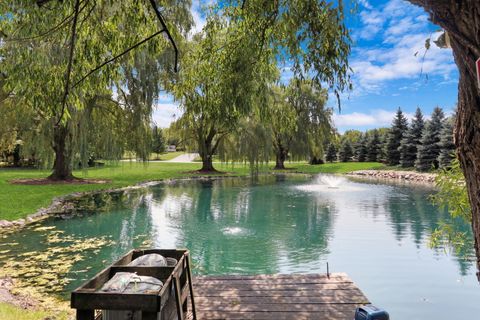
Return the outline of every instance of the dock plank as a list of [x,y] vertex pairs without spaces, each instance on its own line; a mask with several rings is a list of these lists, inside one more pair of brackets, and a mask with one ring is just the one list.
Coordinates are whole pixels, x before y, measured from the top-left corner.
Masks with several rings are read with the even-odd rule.
[[355,310],[359,306],[370,302],[345,273],[339,273],[328,276],[320,274],[265,275],[245,276],[206,276],[196,277],[193,282],[196,299],[195,298],[198,319],[263,319],[267,320],[276,319],[282,320],[297,319],[353,319]]

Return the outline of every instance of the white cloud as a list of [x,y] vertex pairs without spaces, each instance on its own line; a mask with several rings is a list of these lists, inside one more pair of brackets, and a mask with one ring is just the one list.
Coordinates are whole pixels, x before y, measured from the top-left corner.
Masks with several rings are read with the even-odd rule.
[[425,56],[425,40],[431,36],[435,40],[440,33],[431,34],[427,15],[420,9],[402,0],[390,0],[385,6],[374,9],[365,8],[360,14],[362,24],[361,31],[356,35],[363,39],[371,39],[375,37],[379,39],[377,47],[355,47],[350,63],[354,73],[354,89],[353,96],[371,93],[379,93],[388,81],[403,79],[412,79],[412,86],[423,76],[440,76],[443,81],[450,81],[456,69],[452,55],[451,50],[440,49],[432,44]]
[[169,127],[172,122],[177,119],[182,115],[182,112],[178,105],[172,101],[171,102],[157,103],[154,109],[153,116],[153,120],[156,125],[160,127],[165,128]]
[[192,2],[191,13],[195,24],[190,34],[192,35],[202,31],[204,26],[206,25],[206,8],[214,3],[214,0],[203,1],[201,0],[193,0]]
[[[335,126],[341,129],[344,127],[379,127],[390,126],[395,115],[397,111],[391,111],[383,109],[376,109],[371,111],[368,113],[364,113],[356,112],[345,114],[334,114],[333,119]],[[413,118],[413,114],[403,112],[407,119]]]
[[372,5],[366,0],[360,0],[358,1],[360,5],[361,5],[367,9],[371,9],[369,10],[373,9]]

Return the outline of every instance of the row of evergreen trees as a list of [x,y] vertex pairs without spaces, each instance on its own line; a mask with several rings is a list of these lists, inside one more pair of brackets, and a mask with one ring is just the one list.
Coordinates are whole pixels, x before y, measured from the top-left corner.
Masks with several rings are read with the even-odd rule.
[[412,167],[420,171],[427,171],[433,168],[446,168],[450,166],[453,158],[454,147],[453,138],[453,117],[446,118],[441,108],[435,107],[429,121],[425,121],[422,112],[418,107],[410,124],[400,108],[398,110],[389,129],[378,129],[370,130],[364,133],[350,134],[345,134],[338,149],[334,143],[328,144],[326,155],[326,161],[332,162],[338,160],[344,162],[355,160],[361,162],[367,161],[376,162],[383,162],[391,166]]

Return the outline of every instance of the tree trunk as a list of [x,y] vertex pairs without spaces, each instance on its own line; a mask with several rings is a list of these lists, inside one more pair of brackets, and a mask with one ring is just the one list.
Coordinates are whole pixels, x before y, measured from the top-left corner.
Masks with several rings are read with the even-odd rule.
[[55,154],[55,159],[53,167],[53,171],[49,178],[49,179],[54,180],[70,180],[74,179],[72,172],[72,158],[71,149],[68,145],[69,132],[68,125],[58,124],[60,125],[55,126],[53,132],[53,147]]
[[288,151],[283,148],[284,147],[280,146],[277,148],[276,155],[276,164],[274,168],[276,170],[284,170],[285,168],[284,163],[286,159],[288,152]]
[[[432,22],[438,24],[447,31],[451,41],[454,57],[460,73],[459,86],[458,106],[454,138],[459,159],[465,176],[469,198],[472,210],[472,227],[474,236],[477,261],[477,270],[480,270],[480,91],[476,77],[475,62],[480,56],[480,7],[477,0],[452,1],[409,0],[413,3],[421,6],[430,14]],[[480,282],[480,273],[477,272],[477,276]]]
[[202,167],[200,170],[200,171],[205,172],[213,172],[217,170],[213,167],[212,155],[204,155],[206,156],[202,157]]
[[214,134],[210,134],[205,138],[201,136],[199,138],[199,153],[202,160],[202,168],[199,170],[202,172],[216,172],[216,170],[213,166],[213,155],[216,149],[216,146],[213,146],[213,140]]

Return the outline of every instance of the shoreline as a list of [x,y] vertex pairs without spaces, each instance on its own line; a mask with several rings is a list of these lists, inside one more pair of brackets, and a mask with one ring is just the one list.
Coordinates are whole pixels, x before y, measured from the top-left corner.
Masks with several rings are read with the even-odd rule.
[[433,173],[425,173],[413,171],[389,170],[359,170],[357,171],[353,171],[345,174],[346,176],[363,179],[382,181],[403,182],[408,183],[421,184],[434,185],[437,175]]
[[92,191],[78,192],[71,193],[66,195],[53,198],[51,203],[48,207],[39,209],[26,217],[11,221],[7,220],[0,220],[0,233],[13,232],[19,230],[28,225],[55,216],[60,216],[68,213],[75,209],[72,205],[72,202],[86,196],[94,195],[102,193],[110,193],[126,191],[136,190],[164,183],[171,183],[177,181],[200,180],[207,179],[230,178],[234,178],[243,177],[240,175],[202,175],[183,178],[169,178],[157,180],[144,181],[130,186],[97,190]]
[[[54,198],[48,207],[40,209],[24,218],[11,221],[7,220],[0,220],[0,233],[13,232],[23,228],[28,225],[48,218],[54,216],[59,216],[67,214],[73,210],[72,202],[83,197],[103,193],[109,193],[136,190],[163,183],[168,183],[180,181],[226,178],[237,178],[243,176],[238,174],[232,175],[219,174],[217,175],[203,175],[180,178],[170,178],[145,181],[129,186],[91,191],[77,192]],[[430,185],[435,183],[436,174],[411,171],[391,170],[358,170],[340,174],[349,177],[370,180],[389,182],[400,182]],[[262,175],[295,174],[301,174],[313,176],[316,174],[310,173],[291,171],[293,172],[284,172],[278,173],[274,172],[259,174]]]

